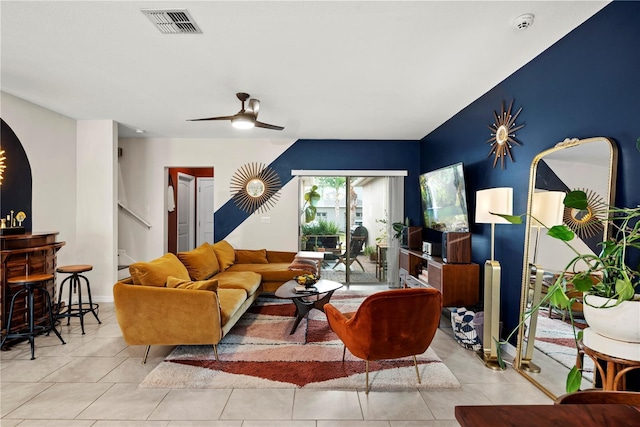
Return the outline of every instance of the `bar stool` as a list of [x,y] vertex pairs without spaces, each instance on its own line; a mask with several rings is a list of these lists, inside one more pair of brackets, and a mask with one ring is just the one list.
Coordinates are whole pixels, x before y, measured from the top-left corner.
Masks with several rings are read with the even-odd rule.
[[[47,281],[55,279],[53,274],[35,274],[31,275],[10,278],[6,281],[10,285],[20,285],[24,287],[17,291],[12,297],[6,330],[6,334],[0,343],[0,348],[4,345],[7,339],[12,338],[21,338],[28,337],[31,349],[31,360],[35,359],[35,353],[34,342],[35,336],[53,331],[64,345],[65,342],[55,327],[55,320],[52,309],[50,295],[44,285]],[[27,296],[26,302],[28,307],[28,331],[20,332],[11,332],[11,325],[17,297],[26,292]],[[36,325],[34,311],[34,296],[36,290],[39,290],[44,296],[49,323],[48,325]]]
[[[100,325],[101,323],[96,311],[100,306],[93,303],[91,293],[89,281],[82,273],[90,271],[94,268],[90,265],[68,265],[59,267],[55,270],[59,273],[71,274],[62,281],[59,288],[58,309],[57,319],[67,317],[67,325],[70,325],[70,317],[78,317],[80,320],[82,334],[85,334],[84,327],[84,315],[91,311],[94,316]],[[65,312],[60,312],[61,303],[64,285],[69,281],[69,294],[68,305]],[[88,304],[83,305],[81,284],[80,280],[81,278],[85,281],[89,302]],[[78,303],[72,303],[72,293],[78,293]]]

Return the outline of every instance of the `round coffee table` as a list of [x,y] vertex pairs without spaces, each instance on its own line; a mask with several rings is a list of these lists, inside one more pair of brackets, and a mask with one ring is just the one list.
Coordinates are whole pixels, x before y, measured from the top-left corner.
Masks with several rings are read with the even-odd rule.
[[343,284],[335,281],[320,279],[312,288],[306,288],[305,293],[296,292],[294,288],[299,285],[294,279],[286,282],[277,289],[275,293],[276,297],[292,300],[296,307],[296,318],[290,334],[294,333],[301,320],[314,308],[324,312],[324,305],[328,303],[335,290],[341,288]]

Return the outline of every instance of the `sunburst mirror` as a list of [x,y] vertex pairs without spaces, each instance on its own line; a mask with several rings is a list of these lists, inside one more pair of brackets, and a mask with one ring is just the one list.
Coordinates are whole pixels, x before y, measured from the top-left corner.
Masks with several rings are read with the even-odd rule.
[[231,180],[232,199],[239,208],[249,213],[260,212],[265,211],[274,206],[279,197],[278,191],[281,187],[281,183],[278,174],[272,169],[260,163],[248,163],[239,168],[234,174]]
[[492,125],[488,126],[491,131],[491,138],[485,142],[490,143],[491,147],[490,151],[487,157],[494,156],[493,166],[494,168],[500,159],[501,169],[505,169],[505,157],[507,156],[514,162],[511,152],[512,145],[521,145],[515,138],[515,132],[524,127],[524,125],[516,126],[515,121],[522,110],[522,106],[513,116],[511,112],[513,104],[513,99],[506,111],[505,105],[502,101],[500,115],[494,110],[494,115],[495,121]]
[[584,191],[587,196],[587,205],[585,209],[577,209],[565,207],[563,218],[564,223],[581,238],[585,239],[600,233],[604,232],[604,222],[607,218],[607,205],[602,198],[594,191],[586,189],[578,189]]

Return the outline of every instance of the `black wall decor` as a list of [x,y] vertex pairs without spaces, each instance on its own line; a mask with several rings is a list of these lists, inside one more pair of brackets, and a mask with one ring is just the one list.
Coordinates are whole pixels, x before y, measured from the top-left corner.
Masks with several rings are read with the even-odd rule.
[[19,139],[8,124],[4,120],[0,119],[1,123],[0,138],[0,150],[4,150],[4,159],[5,168],[3,174],[3,178],[0,188],[0,218],[7,218],[11,210],[14,210],[14,215],[21,211],[26,214],[26,219],[21,223],[27,233],[32,231],[32,177],[30,165],[25,151]]

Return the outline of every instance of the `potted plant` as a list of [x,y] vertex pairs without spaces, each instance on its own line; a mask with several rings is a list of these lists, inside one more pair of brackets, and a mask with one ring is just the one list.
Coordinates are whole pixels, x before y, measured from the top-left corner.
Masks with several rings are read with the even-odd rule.
[[377,252],[375,247],[373,246],[366,246],[364,249],[363,253],[364,255],[369,257],[370,261],[371,261],[375,262],[377,259]]
[[[517,326],[502,344],[509,340],[521,325],[543,305],[548,304],[559,309],[567,309],[574,332],[576,344],[582,337],[582,331],[575,327],[571,306],[577,301],[576,290],[584,294],[583,303],[585,319],[590,327],[599,334],[615,339],[640,343],[640,295],[635,293],[639,291],[640,273],[639,269],[628,264],[631,257],[629,251],[640,250],[640,207],[632,208],[609,207],[606,220],[614,231],[611,238],[600,243],[602,249],[598,255],[591,253],[580,253],[569,243],[574,237],[573,231],[563,224],[548,228],[548,236],[561,240],[574,252],[575,256],[566,266],[540,302],[525,313]],[[582,191],[570,191],[566,196],[563,202],[566,208],[585,210],[588,205],[587,195]],[[567,392],[578,391],[581,381],[581,372],[575,365],[571,370],[567,379],[566,388]],[[631,320],[617,322],[613,319],[617,311],[632,311]],[[524,214],[519,216],[496,214],[515,224],[521,224]],[[501,365],[503,359],[498,355]]]

